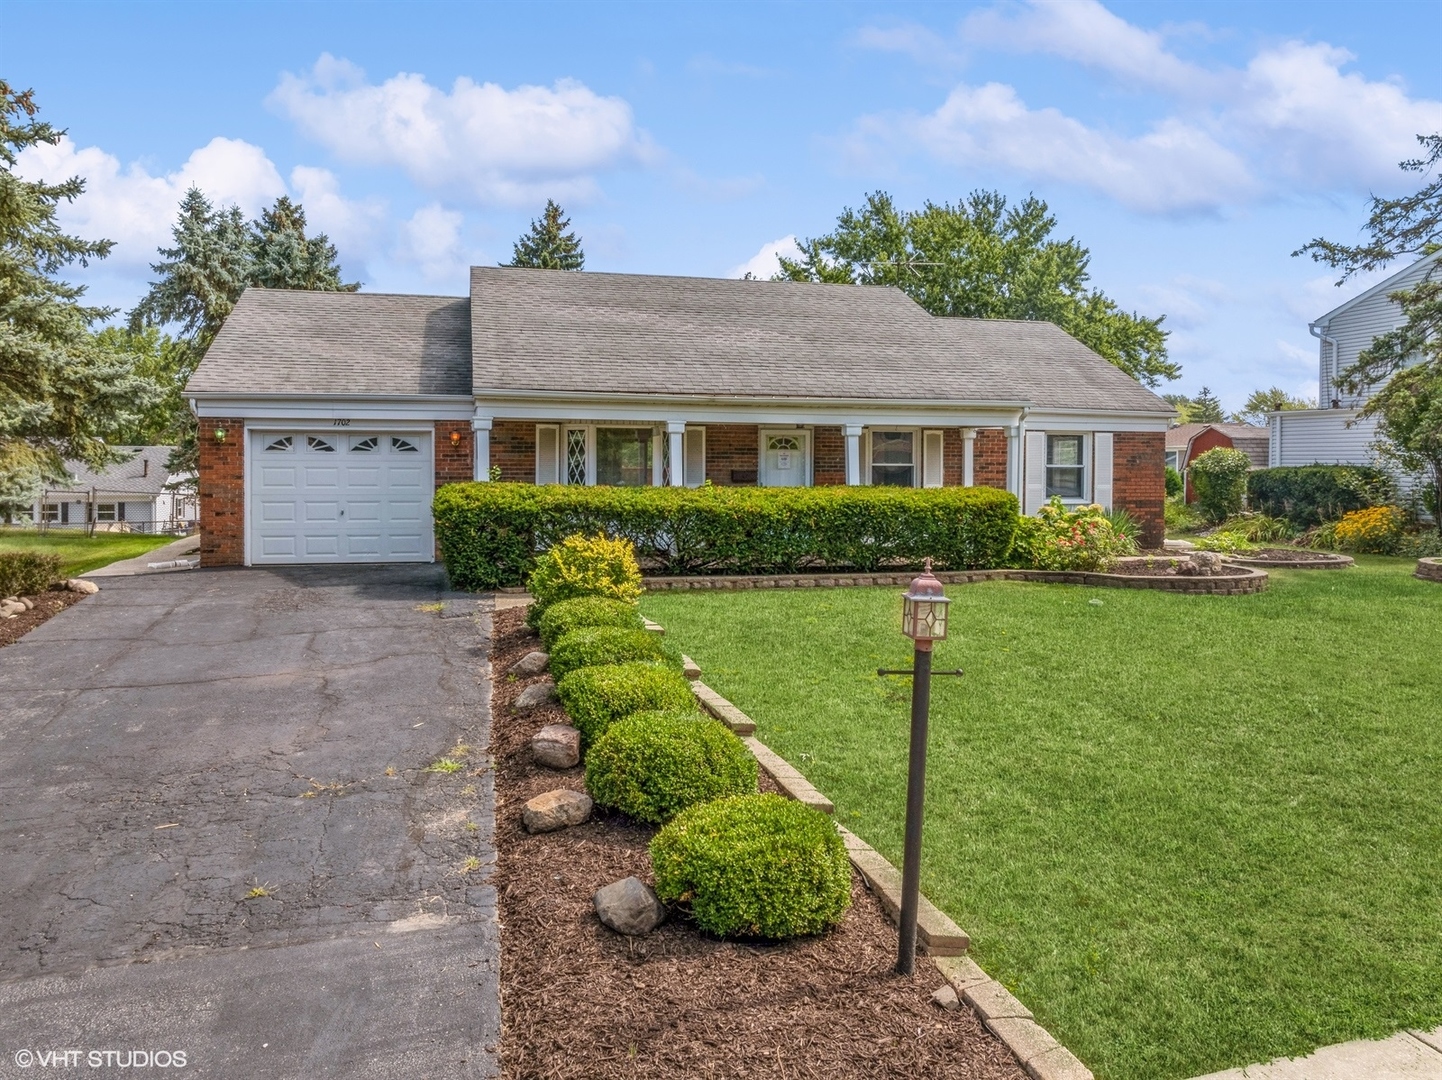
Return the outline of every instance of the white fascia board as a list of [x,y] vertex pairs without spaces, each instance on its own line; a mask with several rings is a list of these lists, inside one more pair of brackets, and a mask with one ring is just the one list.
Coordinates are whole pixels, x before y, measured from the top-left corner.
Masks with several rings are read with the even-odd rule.
[[347,396],[323,395],[246,395],[192,394],[197,416],[265,420],[330,421],[336,419],[367,420],[469,420],[473,414],[473,401],[470,397],[447,395]]
[[1170,428],[1170,418],[1167,414],[1151,412],[1046,409],[1030,411],[1026,419],[1028,429],[1128,432],[1167,432]]
[[1397,279],[1417,267],[1429,261],[1442,260],[1442,250],[1426,256],[1407,265],[1385,279],[1348,300],[1309,323],[1309,329],[1313,328],[1325,332],[1330,322],[1338,316],[1378,294],[1393,291]]

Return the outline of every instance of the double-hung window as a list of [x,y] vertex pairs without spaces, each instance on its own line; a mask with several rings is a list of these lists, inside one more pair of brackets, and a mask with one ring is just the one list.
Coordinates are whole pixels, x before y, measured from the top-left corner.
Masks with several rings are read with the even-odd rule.
[[98,522],[114,522],[118,520],[117,513],[117,504],[113,503],[99,503],[95,505],[95,520]]
[[1084,435],[1047,435],[1046,475],[1046,498],[1058,496],[1065,500],[1079,500],[1085,497]]
[[649,486],[652,481],[652,460],[653,430],[648,427],[625,428],[597,427],[595,431],[595,482],[599,485],[626,486]]
[[871,481],[872,485],[916,487],[916,434],[912,431],[898,431],[872,430],[871,435]]

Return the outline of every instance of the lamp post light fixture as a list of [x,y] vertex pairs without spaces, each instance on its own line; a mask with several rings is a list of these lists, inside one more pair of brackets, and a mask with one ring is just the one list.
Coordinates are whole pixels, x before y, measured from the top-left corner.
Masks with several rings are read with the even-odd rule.
[[[896,972],[905,975],[913,974],[915,960],[926,759],[933,643],[947,638],[949,601],[940,582],[932,572],[932,562],[928,557],[922,574],[913,580],[903,598],[902,633],[914,641],[914,662],[912,671],[879,669],[878,675],[909,674],[913,677],[902,890],[899,923],[899,945]],[[962,675],[960,670],[935,673],[942,675]]]

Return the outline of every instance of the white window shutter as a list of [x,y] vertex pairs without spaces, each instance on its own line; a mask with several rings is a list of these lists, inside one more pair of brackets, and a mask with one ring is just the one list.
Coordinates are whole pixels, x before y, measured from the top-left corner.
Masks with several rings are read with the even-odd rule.
[[926,488],[941,488],[944,484],[944,463],[943,458],[944,436],[942,430],[925,430],[923,434],[923,455],[922,486]]
[[682,474],[684,485],[690,487],[699,487],[705,481],[705,428],[687,425],[683,438],[684,446],[684,462]]
[[558,425],[536,425],[536,484],[556,484],[560,482],[560,429]]
[[1111,511],[1113,503],[1113,434],[1109,432],[1096,432],[1093,437],[1095,461],[1092,501]]
[[1029,431],[1025,433],[1024,514],[1034,514],[1046,503],[1046,461],[1047,441],[1046,432]]

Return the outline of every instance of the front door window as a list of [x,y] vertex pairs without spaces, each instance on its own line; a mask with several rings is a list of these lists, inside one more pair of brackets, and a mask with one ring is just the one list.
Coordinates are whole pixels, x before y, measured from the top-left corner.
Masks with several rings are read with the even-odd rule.
[[650,486],[652,478],[651,460],[653,431],[648,428],[596,428],[596,484],[601,485],[624,486]]

